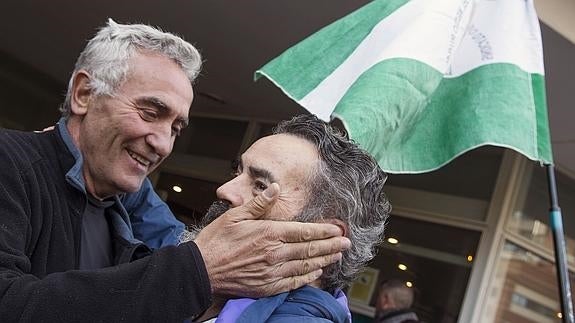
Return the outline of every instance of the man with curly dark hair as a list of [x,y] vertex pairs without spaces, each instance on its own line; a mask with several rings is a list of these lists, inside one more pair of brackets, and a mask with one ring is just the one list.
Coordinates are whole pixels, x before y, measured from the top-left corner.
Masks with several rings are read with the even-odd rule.
[[218,216],[230,208],[239,207],[265,189],[278,184],[281,189],[279,197],[265,218],[279,220],[315,223],[332,223],[340,227],[351,242],[351,248],[343,252],[342,260],[324,268],[323,275],[313,283],[290,292],[267,298],[231,300],[227,302],[219,316],[224,322],[231,317],[236,318],[236,322],[267,322],[286,321],[303,316],[308,320],[343,322],[350,320],[349,310],[342,289],[348,286],[369,260],[375,256],[375,249],[383,239],[384,230],[391,207],[383,191],[386,175],[370,155],[326,123],[311,115],[302,115],[278,124],[272,135],[259,139],[240,157],[235,170],[235,177],[217,189],[218,201],[212,205],[196,232],[200,231],[202,226],[218,220]]

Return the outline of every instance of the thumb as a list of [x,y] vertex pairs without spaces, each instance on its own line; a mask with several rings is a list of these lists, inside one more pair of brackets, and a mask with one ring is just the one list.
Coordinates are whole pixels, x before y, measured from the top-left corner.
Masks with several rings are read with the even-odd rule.
[[241,207],[243,212],[241,212],[242,218],[241,220],[254,220],[260,218],[267,213],[267,212],[276,201],[279,194],[279,184],[273,182],[269,187],[250,201]]

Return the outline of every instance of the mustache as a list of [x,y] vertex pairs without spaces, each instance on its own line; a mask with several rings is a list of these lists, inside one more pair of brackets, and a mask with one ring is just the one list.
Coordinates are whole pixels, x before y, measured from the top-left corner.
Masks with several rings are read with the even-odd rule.
[[227,201],[223,200],[215,200],[212,204],[208,209],[206,213],[200,222],[198,226],[202,229],[208,225],[231,208],[231,204]]
[[179,244],[194,240],[202,229],[208,225],[231,208],[231,204],[224,200],[215,200],[212,204],[208,209],[206,213],[199,223],[191,226],[180,235],[179,240]]

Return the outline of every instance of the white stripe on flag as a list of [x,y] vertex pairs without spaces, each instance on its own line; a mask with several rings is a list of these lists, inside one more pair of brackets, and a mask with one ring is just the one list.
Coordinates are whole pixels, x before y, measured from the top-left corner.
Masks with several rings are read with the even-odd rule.
[[[527,72],[543,74],[543,59],[541,53],[541,43],[536,14],[530,10],[533,6],[524,0],[434,0],[412,0],[378,23],[363,41],[346,60],[314,89],[297,102],[322,119],[327,121],[338,103],[355,81],[366,71],[383,60],[393,58],[411,58],[427,64],[448,77],[457,77],[477,67],[492,63],[508,63],[516,65]],[[526,9],[530,14],[525,18]]]

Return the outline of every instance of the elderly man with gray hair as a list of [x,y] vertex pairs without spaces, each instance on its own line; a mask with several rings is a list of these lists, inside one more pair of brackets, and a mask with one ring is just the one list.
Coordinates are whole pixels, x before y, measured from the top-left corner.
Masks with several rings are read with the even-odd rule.
[[356,276],[375,255],[375,249],[383,239],[384,230],[391,207],[383,191],[386,175],[371,156],[330,126],[313,116],[302,115],[278,124],[272,135],[256,141],[239,159],[235,171],[235,177],[217,189],[218,200],[212,205],[200,225],[188,238],[193,239],[195,234],[202,235],[211,223],[217,223],[228,209],[240,207],[263,190],[280,189],[278,200],[263,218],[284,221],[296,221],[308,223],[332,223],[339,226],[352,243],[349,250],[344,251],[341,261],[326,267],[322,276],[304,287],[275,296],[257,299],[228,299],[223,309],[216,305],[205,315],[204,319],[219,313],[218,322],[231,322],[349,322],[351,318],[342,289],[346,288]]
[[412,288],[407,286],[405,282],[395,279],[385,281],[380,284],[378,296],[376,303],[376,317],[374,322],[381,323],[416,323],[420,322],[416,313],[411,309],[414,299],[414,292]]
[[341,251],[349,247],[350,242],[336,225],[259,220],[281,196],[277,187],[256,194],[240,207],[229,210],[194,240],[176,246],[183,227],[154,192],[147,177],[171,152],[175,139],[186,126],[193,95],[192,85],[201,68],[201,57],[194,47],[179,37],[145,25],[121,25],[110,20],[87,45],[77,61],[62,110],[62,118],[54,129],[40,133],[0,130],[0,322],[179,322],[197,316],[210,306],[214,295],[263,297],[294,289],[315,280],[323,273],[322,268],[341,259]]

